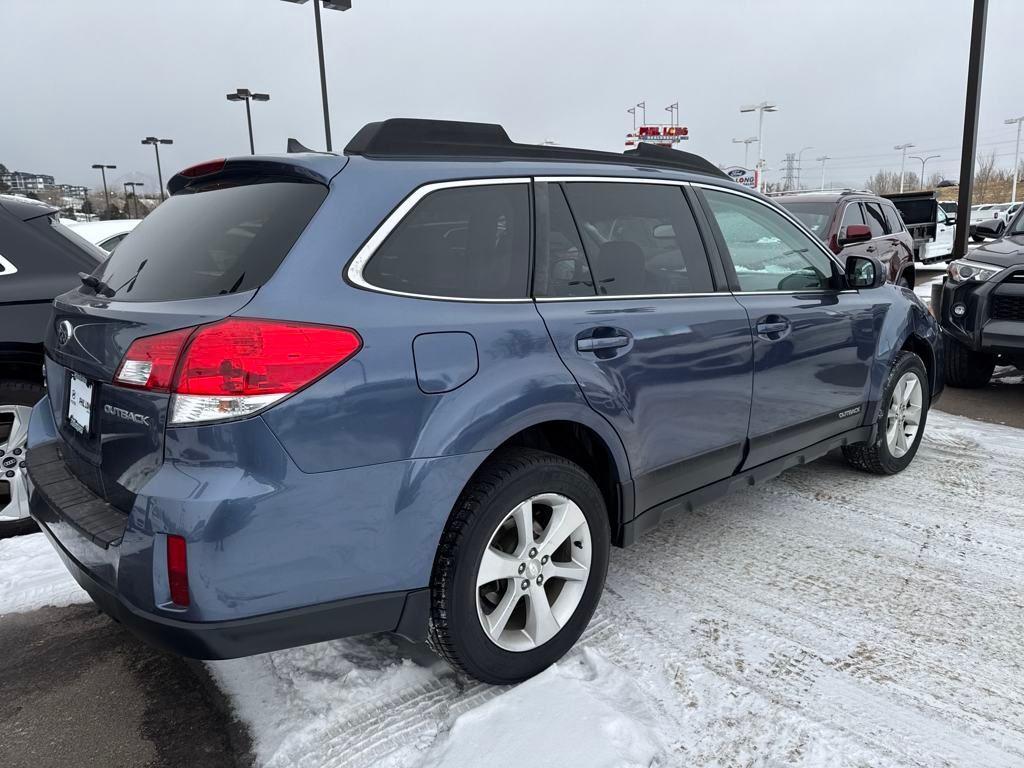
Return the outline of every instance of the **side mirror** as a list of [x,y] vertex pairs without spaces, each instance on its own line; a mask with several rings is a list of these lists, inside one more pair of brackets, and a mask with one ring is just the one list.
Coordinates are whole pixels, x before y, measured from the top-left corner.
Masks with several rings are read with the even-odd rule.
[[659,240],[672,239],[676,238],[673,225],[669,224],[662,224],[654,227],[652,233],[654,238]]
[[846,281],[851,288],[864,289],[871,289],[880,287],[886,283],[886,272],[882,264],[877,258],[870,256],[851,255],[846,261]]
[[987,238],[994,239],[999,238],[1002,234],[1005,224],[1001,219],[989,219],[979,223],[975,227],[975,231],[977,235]]
[[861,224],[851,224],[846,227],[845,232],[840,235],[839,242],[840,246],[844,246],[849,244],[869,241],[873,237],[869,226]]

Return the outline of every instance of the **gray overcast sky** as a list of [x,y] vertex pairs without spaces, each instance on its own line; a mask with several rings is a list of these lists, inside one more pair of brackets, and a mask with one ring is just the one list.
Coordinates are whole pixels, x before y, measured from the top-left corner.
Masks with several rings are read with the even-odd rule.
[[[859,185],[879,167],[899,168],[895,144],[911,141],[928,154],[943,155],[928,168],[957,176],[971,13],[970,0],[466,0],[355,0],[352,11],[323,13],[335,149],[367,122],[391,116],[437,117],[501,122],[515,140],[621,150],[631,105],[645,99],[650,122],[668,116],[663,107],[679,100],[681,121],[692,130],[688,148],[720,163],[742,163],[742,148],[730,139],[756,134],[756,116],[738,114],[739,105],[771,98],[781,110],[766,117],[765,152],[774,179],[785,152],[813,146],[804,156],[805,186],[820,178],[814,156],[831,154],[829,179]],[[163,154],[165,172],[208,158],[247,152],[243,106],[225,101],[224,94],[239,87],[271,92],[272,100],[253,106],[257,151],[282,152],[290,135],[315,148],[324,146],[311,6],[271,0],[88,0],[1,0],[0,161],[13,169],[54,174],[59,182],[97,185],[93,162],[116,163],[121,172],[154,175],[152,149],[139,144],[150,133],[176,140]],[[996,151],[1002,166],[1011,166],[1015,132],[1003,119],[1024,114],[1020,32],[1024,27],[1024,1],[991,0],[980,136],[983,152]]]

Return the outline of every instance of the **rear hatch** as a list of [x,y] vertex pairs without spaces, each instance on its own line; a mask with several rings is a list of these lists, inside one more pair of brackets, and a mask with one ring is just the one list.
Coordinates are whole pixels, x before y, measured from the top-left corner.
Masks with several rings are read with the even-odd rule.
[[248,160],[238,169],[220,164],[202,166],[202,174],[193,179],[179,174],[169,185],[176,193],[151,214],[80,287],[57,298],[46,338],[48,384],[53,415],[65,449],[61,452],[70,470],[97,495],[127,513],[141,487],[161,467],[170,398],[165,387],[128,386],[114,381],[133,342],[151,336],[219,321],[244,307],[278,267],[327,195],[326,179],[314,180],[305,168],[292,177],[279,162],[270,171]]

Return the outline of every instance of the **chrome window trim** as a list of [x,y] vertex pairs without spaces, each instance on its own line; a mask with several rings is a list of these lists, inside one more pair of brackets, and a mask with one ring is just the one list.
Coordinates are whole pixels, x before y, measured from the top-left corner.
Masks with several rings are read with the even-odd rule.
[[487,186],[505,184],[531,184],[531,177],[498,177],[494,178],[465,179],[427,183],[413,190],[383,221],[360,248],[348,264],[345,274],[349,282],[356,286],[373,292],[422,299],[477,303],[529,303],[534,300],[529,296],[518,298],[486,298],[458,297],[398,291],[373,285],[363,277],[363,270],[371,258],[398,225],[424,197],[434,192],[447,189],[477,186]]
[[632,183],[677,186],[688,186],[691,182],[674,179],[654,179],[618,176],[538,176],[533,179],[539,183],[562,183],[577,182],[592,183],[596,182],[615,183]]
[[539,303],[545,303],[569,301],[605,301],[620,300],[624,301],[681,298],[722,297],[728,297],[732,295],[729,291],[720,291],[718,292],[684,293],[658,294],[616,295],[602,295],[555,297],[540,297],[533,299]]
[[2,271],[0,271],[0,277],[8,276],[18,272],[18,268],[11,262],[0,254],[0,267],[2,267]]

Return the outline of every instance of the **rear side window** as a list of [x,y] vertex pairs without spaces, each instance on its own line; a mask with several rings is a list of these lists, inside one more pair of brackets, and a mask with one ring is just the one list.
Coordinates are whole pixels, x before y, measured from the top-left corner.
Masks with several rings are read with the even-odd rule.
[[538,240],[537,271],[534,290],[537,297],[570,297],[595,295],[594,283],[580,237],[561,187],[557,184],[546,184],[548,212],[546,230]]
[[[882,206],[888,227],[889,233],[899,233],[903,231],[904,227],[899,215],[894,206],[886,204]],[[940,213],[944,219],[944,213],[940,208]]]
[[174,195],[155,210],[116,248],[97,275],[117,301],[157,301],[207,297],[255,289],[269,280],[327,195],[327,187],[314,183],[272,182],[221,187]]
[[681,188],[677,186],[605,182],[572,182],[564,186],[580,234],[599,295],[637,295],[699,293],[714,291],[709,264],[694,220]]
[[873,238],[883,236],[890,233],[888,229],[885,217],[880,206],[875,203],[864,203],[863,205],[867,222],[871,230]]
[[524,298],[528,296],[530,217],[530,196],[527,182],[461,187],[437,190],[424,197],[388,236],[363,269],[363,279],[379,288],[413,294],[461,298]]

